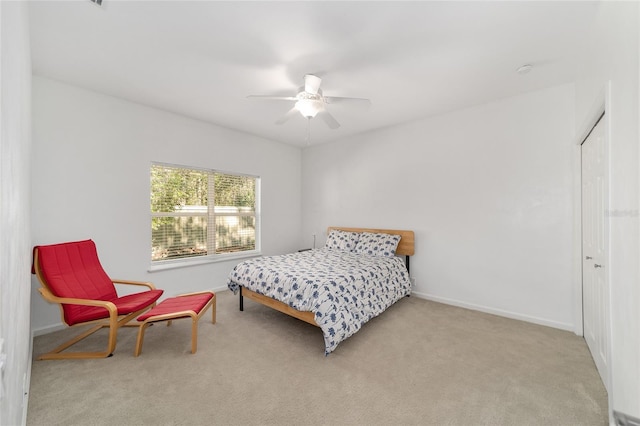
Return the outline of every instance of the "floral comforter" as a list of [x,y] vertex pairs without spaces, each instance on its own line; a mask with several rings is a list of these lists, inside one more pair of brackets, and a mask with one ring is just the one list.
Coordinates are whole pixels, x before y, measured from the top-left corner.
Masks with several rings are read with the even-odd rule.
[[381,313],[398,300],[412,291],[408,272],[401,258],[376,256],[323,248],[277,256],[268,256],[245,261],[237,265],[229,275],[228,284],[229,289],[236,293],[240,286],[280,301],[300,311],[310,311],[314,313],[316,322],[324,334],[325,354],[332,352],[340,342],[357,332],[363,324]]

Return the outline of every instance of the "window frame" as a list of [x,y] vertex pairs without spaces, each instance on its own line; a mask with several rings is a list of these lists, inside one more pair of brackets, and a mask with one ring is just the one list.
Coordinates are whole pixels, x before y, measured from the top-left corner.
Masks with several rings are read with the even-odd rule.
[[[155,217],[207,217],[207,224],[215,224],[216,217],[224,216],[247,217],[254,217],[255,223],[255,248],[251,250],[216,254],[214,248],[212,253],[204,255],[162,260],[151,260],[151,252],[149,260],[150,264],[148,270],[149,272],[232,260],[259,256],[262,254],[261,249],[261,180],[260,176],[250,174],[226,171],[193,166],[189,166],[153,161],[149,167],[149,177],[154,166],[197,171],[207,173],[211,182],[214,174],[222,174],[236,176],[255,178],[255,204],[253,213],[242,212],[236,213],[216,213],[213,194],[215,194],[215,186],[208,188],[208,204],[206,212],[149,212],[149,219],[147,223],[150,225]],[[212,239],[207,235],[207,241],[211,241],[215,244],[216,227],[207,225],[207,234],[212,233]],[[151,243],[153,237],[151,227],[149,225],[149,240]],[[152,189],[150,180],[148,193],[150,198]],[[151,204],[148,209],[151,210]]]

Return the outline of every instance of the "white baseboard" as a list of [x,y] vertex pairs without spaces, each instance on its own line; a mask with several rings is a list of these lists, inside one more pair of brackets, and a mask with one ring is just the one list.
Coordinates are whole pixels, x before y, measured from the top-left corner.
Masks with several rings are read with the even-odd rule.
[[37,328],[32,330],[33,337],[37,337],[38,336],[47,334],[67,328],[67,326],[62,323],[58,323],[56,324],[48,325],[43,327]]
[[416,297],[436,302],[459,307],[491,314],[499,316],[523,321],[536,324],[550,327],[567,331],[575,332],[575,328],[573,324],[557,322],[542,318],[535,317],[517,313],[469,303],[414,291],[411,294]]
[[229,291],[229,289],[226,285],[224,286],[223,286],[212,289],[213,292],[216,293],[224,291]]

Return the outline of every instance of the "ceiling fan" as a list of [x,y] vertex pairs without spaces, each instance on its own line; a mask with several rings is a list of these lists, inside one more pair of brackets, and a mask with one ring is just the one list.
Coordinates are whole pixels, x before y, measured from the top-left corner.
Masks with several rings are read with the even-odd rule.
[[294,96],[251,95],[247,97],[250,98],[272,100],[292,101],[296,103],[285,115],[274,123],[280,125],[299,113],[305,118],[310,119],[318,116],[332,129],[336,129],[341,126],[336,119],[327,111],[325,105],[328,104],[343,103],[356,104],[368,107],[371,103],[369,99],[360,98],[342,97],[324,96],[320,88],[321,78],[311,74],[304,75],[304,86],[300,87],[297,94]]

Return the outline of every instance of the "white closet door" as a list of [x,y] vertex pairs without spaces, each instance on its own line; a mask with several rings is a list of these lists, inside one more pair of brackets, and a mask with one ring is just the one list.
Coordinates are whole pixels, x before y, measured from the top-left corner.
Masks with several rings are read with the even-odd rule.
[[585,338],[605,387],[608,386],[608,364],[609,320],[609,288],[606,269],[607,253],[607,242],[606,211],[608,207],[607,200],[607,185],[604,122],[602,118],[582,145],[582,223],[583,317],[584,334]]

